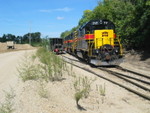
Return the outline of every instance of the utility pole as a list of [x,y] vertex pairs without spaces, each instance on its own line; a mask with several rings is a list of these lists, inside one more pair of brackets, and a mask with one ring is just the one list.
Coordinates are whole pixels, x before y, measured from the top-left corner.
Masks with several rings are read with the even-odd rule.
[[29,43],[31,46],[31,20],[29,23]]

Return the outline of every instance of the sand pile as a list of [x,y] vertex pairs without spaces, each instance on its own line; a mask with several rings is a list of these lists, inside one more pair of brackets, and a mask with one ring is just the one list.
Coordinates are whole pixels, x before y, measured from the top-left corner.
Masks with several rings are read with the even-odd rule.
[[26,44],[15,44],[15,49],[33,49],[35,47],[30,46],[32,45]]
[[14,51],[19,50],[23,50],[34,49],[34,47],[30,46],[32,45],[26,44],[15,44],[15,49],[7,49],[7,44],[5,43],[1,43],[0,41],[0,53],[3,52]]
[[3,51],[7,50],[7,46],[6,43],[1,43],[0,41],[0,52]]

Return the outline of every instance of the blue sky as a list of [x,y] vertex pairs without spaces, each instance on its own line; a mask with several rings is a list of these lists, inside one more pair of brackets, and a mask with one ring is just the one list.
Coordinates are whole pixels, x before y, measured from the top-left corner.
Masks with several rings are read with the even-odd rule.
[[69,30],[77,25],[79,20],[82,16],[83,15],[83,11],[88,9],[93,10],[97,5],[99,0],[0,0],[0,37],[4,34],[9,34],[7,33],[13,34],[17,36],[22,36],[27,33],[31,31],[32,32],[41,32],[42,36],[43,37],[47,36],[52,37],[59,37],[61,32],[66,31],[64,30]]

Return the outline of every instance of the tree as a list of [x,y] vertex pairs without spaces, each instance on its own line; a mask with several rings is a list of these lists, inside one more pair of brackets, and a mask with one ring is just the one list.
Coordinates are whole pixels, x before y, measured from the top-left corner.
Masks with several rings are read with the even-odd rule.
[[62,32],[60,36],[61,38],[65,38],[67,36],[72,32],[67,30],[63,32]]
[[37,43],[41,42],[41,33],[40,32],[37,32],[33,33],[29,33],[25,34],[22,38],[23,43],[29,43],[29,37],[31,34],[31,42],[33,43]]
[[83,13],[83,15],[79,22],[79,26],[84,24],[84,23],[89,21],[91,18],[92,11],[90,10],[85,10]]

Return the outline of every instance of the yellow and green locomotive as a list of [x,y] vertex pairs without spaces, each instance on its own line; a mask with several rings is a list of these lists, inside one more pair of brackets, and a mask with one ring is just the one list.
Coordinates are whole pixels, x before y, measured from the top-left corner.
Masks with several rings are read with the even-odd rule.
[[122,45],[121,45],[119,37],[116,36],[115,30],[115,26],[111,21],[107,20],[91,20],[83,25],[78,29],[66,37],[65,36],[64,43],[64,47],[65,47],[67,52],[74,54],[81,58],[85,59],[86,61],[95,65],[103,66],[106,65],[119,65],[122,61]]

